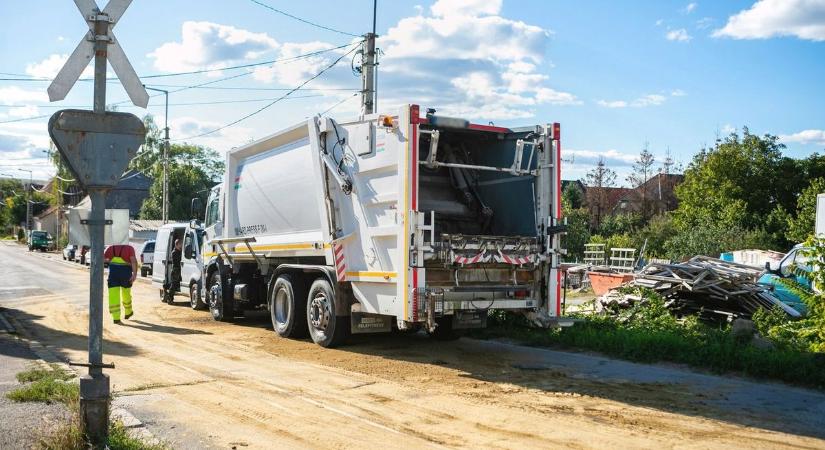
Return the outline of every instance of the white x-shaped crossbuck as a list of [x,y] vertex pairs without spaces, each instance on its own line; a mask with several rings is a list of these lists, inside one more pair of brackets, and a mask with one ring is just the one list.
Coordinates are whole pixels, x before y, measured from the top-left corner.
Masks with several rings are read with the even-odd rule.
[[132,103],[143,108],[147,108],[149,96],[135,71],[115,37],[112,30],[133,0],[110,0],[102,11],[98,8],[95,0],[74,0],[77,7],[91,30],[81,40],[65,64],[47,89],[50,101],[56,101],[64,99],[94,56],[94,45],[96,39],[106,39],[106,36],[96,36],[95,29],[95,22],[99,20],[108,20],[108,33],[107,58],[130,98]]

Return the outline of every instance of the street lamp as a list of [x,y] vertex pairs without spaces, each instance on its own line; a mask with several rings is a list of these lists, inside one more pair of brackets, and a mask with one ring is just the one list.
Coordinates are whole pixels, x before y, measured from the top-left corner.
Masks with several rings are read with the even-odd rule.
[[168,189],[168,164],[169,142],[168,109],[169,104],[168,99],[169,90],[165,90],[148,87],[144,85],[144,89],[163,93],[165,97],[165,129],[163,164],[162,209],[162,219],[164,224],[168,223],[169,196]]
[[31,198],[30,200],[31,191],[33,188],[33,172],[30,170],[19,168],[17,170],[24,172],[28,172],[30,176],[30,181],[28,187],[26,191],[26,226],[27,232],[31,232]]

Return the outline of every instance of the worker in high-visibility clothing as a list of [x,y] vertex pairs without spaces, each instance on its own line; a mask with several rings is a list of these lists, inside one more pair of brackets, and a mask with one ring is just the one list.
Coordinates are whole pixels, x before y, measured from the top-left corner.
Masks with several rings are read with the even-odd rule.
[[121,297],[123,302],[124,318],[129,319],[133,314],[131,292],[131,287],[136,278],[138,266],[137,261],[133,247],[129,245],[111,245],[104,251],[104,260],[108,262],[109,266],[108,284],[109,302],[109,310],[115,324],[121,324]]

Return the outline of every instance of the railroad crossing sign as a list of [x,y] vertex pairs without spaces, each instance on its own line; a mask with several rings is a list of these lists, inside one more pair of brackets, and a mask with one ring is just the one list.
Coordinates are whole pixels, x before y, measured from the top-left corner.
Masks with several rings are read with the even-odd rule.
[[145,129],[143,122],[133,114],[114,112],[99,114],[91,111],[77,110],[62,110],[55,113],[49,121],[49,134],[76,179],[86,188],[112,188],[116,186],[131,160],[136,154],[140,146],[144,143]]
[[[47,90],[50,101],[63,100],[95,55],[95,43],[99,40],[107,43],[105,52],[109,62],[134,105],[146,108],[148,104],[149,96],[132,66],[114,35],[112,30],[130,4],[132,0],[110,0],[102,12],[98,7],[95,0],[73,0],[89,27],[89,31],[85,34],[69,58]],[[101,27],[96,26],[100,22],[107,23],[106,32],[101,34]]]

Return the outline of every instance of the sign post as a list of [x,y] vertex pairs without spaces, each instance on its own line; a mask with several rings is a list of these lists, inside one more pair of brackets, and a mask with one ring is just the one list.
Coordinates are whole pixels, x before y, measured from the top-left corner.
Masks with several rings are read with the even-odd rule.
[[111,31],[132,0],[111,0],[101,12],[94,0],[74,0],[89,28],[89,32],[85,35],[48,89],[50,101],[63,100],[93,56],[95,61],[94,96],[94,111],[76,110],[59,110],[49,120],[49,134],[74,176],[89,192],[92,206],[89,217],[83,224],[89,227],[92,260],[90,272],[88,363],[70,363],[87,367],[89,372],[80,379],[80,411],[85,430],[94,446],[104,445],[108,435],[110,389],[109,376],[103,373],[103,368],[114,368],[113,364],[104,364],[102,339],[103,323],[103,254],[105,227],[109,221],[105,219],[105,201],[107,192],[116,186],[121,176],[145,139],[145,127],[139,118],[131,114],[105,111],[106,99],[106,69],[108,60],[134,104],[146,108],[149,96]]

